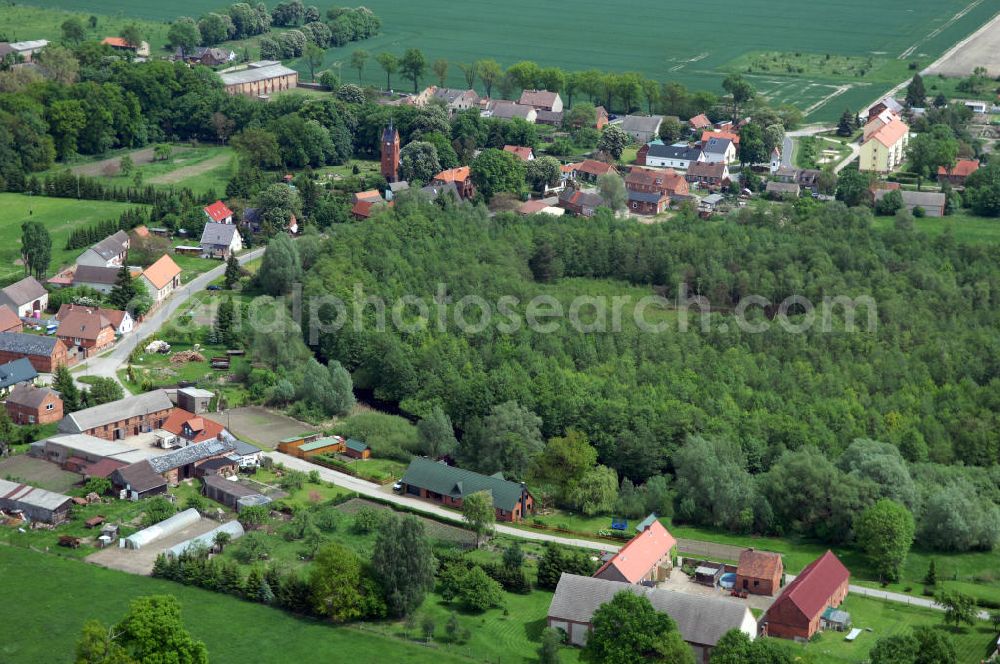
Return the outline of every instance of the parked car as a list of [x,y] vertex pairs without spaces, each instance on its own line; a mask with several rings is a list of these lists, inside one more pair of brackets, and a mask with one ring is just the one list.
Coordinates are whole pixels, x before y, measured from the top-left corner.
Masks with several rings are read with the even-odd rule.
[[209,285],[207,288],[208,291],[218,291],[222,290],[222,287],[218,285]]
[[402,493],[403,489],[403,485],[401,481],[397,481],[394,483],[392,488],[394,492],[398,493]]

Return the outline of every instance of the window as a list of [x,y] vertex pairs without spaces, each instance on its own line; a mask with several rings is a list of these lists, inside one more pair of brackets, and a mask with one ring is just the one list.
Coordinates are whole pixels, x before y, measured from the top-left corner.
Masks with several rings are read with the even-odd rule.
[[50,404],[52,403],[46,405],[45,410],[50,411],[54,409],[54,404]]
[[29,415],[28,418],[29,423],[34,424],[36,419],[34,415]]

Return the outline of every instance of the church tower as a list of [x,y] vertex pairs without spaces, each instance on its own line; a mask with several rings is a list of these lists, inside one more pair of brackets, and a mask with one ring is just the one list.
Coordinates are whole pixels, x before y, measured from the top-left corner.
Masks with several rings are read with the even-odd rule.
[[394,127],[390,118],[390,123],[383,132],[381,143],[381,173],[389,183],[398,181],[398,174],[400,159],[400,141],[398,132]]

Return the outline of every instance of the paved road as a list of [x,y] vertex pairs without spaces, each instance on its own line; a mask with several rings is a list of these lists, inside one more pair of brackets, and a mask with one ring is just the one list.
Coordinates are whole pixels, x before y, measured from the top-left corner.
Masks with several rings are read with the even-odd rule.
[[[447,519],[459,523],[463,522],[460,514],[420,499],[396,494],[385,487],[319,466],[298,458],[278,452],[271,452],[266,455],[292,469],[304,471],[318,471],[322,479],[356,492],[361,495],[374,497],[418,511]],[[496,531],[500,533],[537,541],[549,541],[571,546],[599,551],[617,551],[619,547],[612,544],[604,544],[596,542],[559,536],[497,524]]]
[[[156,310],[134,329],[132,333],[109,351],[79,364],[73,375],[78,377],[84,375],[108,377],[118,380],[117,373],[127,362],[129,356],[139,342],[163,326],[178,309],[194,294],[205,289],[211,282],[224,274],[226,266],[225,262],[185,284],[168,299],[165,304]],[[238,261],[242,264],[260,257],[264,251],[264,246],[239,255]]]
[[[271,452],[266,455],[292,469],[306,472],[317,470],[322,479],[364,495],[379,498],[421,512],[441,517],[462,524],[461,515],[424,500],[394,493],[386,487],[313,464],[307,461],[278,452]],[[550,541],[565,545],[600,551],[616,551],[620,548],[614,545],[554,535],[497,524],[496,531],[508,535],[536,541]],[[849,589],[851,593],[883,600],[938,610],[944,609],[930,599],[855,585],[850,585]],[[990,619],[987,611],[981,611],[978,616],[984,620]],[[786,581],[790,583],[796,576],[786,574]],[[710,543],[692,542],[693,545],[711,546]]]
[[782,158],[782,168],[794,168],[794,162],[793,157],[794,149],[794,139],[797,137],[811,136],[834,129],[834,127],[815,125],[801,129],[787,132],[783,140],[781,160]]

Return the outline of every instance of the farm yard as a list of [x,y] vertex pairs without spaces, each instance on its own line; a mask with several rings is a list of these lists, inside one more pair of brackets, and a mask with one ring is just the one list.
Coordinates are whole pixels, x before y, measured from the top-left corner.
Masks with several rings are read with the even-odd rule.
[[[357,75],[349,67],[350,53],[357,47],[372,53],[418,47],[431,59],[446,58],[451,64],[447,83],[452,86],[465,85],[457,64],[491,57],[506,66],[523,59],[572,71],[591,68],[612,71],[635,71],[661,81],[678,81],[693,89],[717,90],[728,70],[746,71],[748,64],[766,55],[777,56],[777,67],[745,74],[757,89],[775,103],[793,103],[808,113],[808,120],[832,122],[847,107],[857,109],[910,75],[909,64],[924,67],[989,20],[997,9],[985,0],[919,0],[902,7],[851,0],[835,4],[724,0],[709,7],[676,4],[664,18],[674,25],[730,25],[727,30],[651,30],[649,8],[635,3],[615,6],[615,16],[609,20],[607,4],[594,0],[577,2],[570,18],[562,7],[519,0],[498,4],[479,0],[458,14],[446,0],[413,3],[402,0],[374,0],[365,4],[383,19],[382,33],[360,45],[328,49],[323,68],[342,64],[341,75],[350,82]],[[197,16],[215,7],[187,0],[177,3],[113,0],[96,5],[80,0],[35,0],[33,4],[50,9],[125,15],[146,20],[154,53],[163,51],[166,23],[182,15]],[[34,17],[34,8],[7,6],[0,8],[0,29],[15,30],[19,39],[50,38],[57,11]],[[370,60],[361,78],[365,84],[384,85],[384,73]],[[594,26],[600,26],[598,42],[629,45],[619,49],[595,49]],[[304,58],[287,63],[308,76]],[[119,19],[108,19],[97,31],[108,32]],[[253,44],[233,41],[225,46],[238,50]],[[409,84],[397,75],[394,86],[408,90]]]
[[125,210],[141,206],[113,202],[37,197],[11,193],[0,193],[0,217],[5,221],[0,228],[0,281],[10,282],[23,276],[24,270],[20,262],[20,249],[21,223],[29,220],[40,221],[52,236],[52,258],[50,272],[55,273],[59,268],[71,265],[83,250],[65,250],[66,243],[72,230],[108,220],[116,220]]

